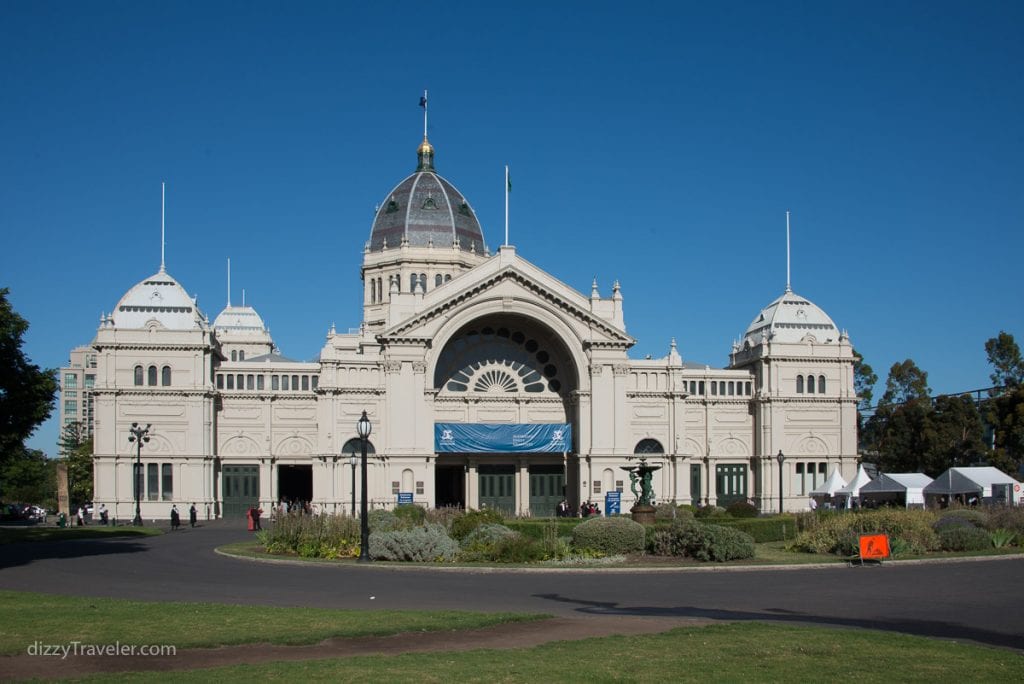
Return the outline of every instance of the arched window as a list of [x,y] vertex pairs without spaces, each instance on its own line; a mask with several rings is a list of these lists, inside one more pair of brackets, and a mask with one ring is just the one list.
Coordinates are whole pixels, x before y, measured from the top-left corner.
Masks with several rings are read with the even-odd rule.
[[232,349],[231,354],[231,359],[234,363],[238,360],[237,355],[237,351]]
[[234,374],[226,374],[226,389],[230,390],[234,390]]
[[170,366],[164,366],[161,371],[161,386],[171,386],[171,370]]
[[418,277],[417,274],[410,274],[410,292],[413,292],[415,289]]
[[657,440],[648,438],[640,441],[636,446],[633,453],[639,455],[656,454],[664,454],[664,450],[662,444]]
[[804,391],[804,378],[802,375],[798,375],[796,381],[796,393],[802,394]]
[[148,368],[147,377],[147,384],[150,386],[157,386],[157,368],[154,364]]
[[427,276],[425,273],[421,273],[419,278],[422,289],[425,294],[427,290]]
[[444,280],[445,282],[449,282],[451,280],[451,276],[450,274],[446,274]]
[[729,381],[728,384],[728,395],[730,396],[734,396],[735,392],[735,385],[734,381]]
[[811,394],[815,393],[815,377],[812,375],[808,375],[807,380],[807,393]]
[[[350,454],[361,458],[361,440],[358,438],[352,438],[345,442],[341,451],[342,457],[347,461]],[[375,450],[372,442],[368,440],[367,443],[367,455],[375,454]]]
[[238,355],[239,353],[239,361],[244,361],[245,359],[245,351],[243,350],[239,350]]
[[824,394],[826,390],[826,386],[825,375],[820,375],[818,382],[818,392]]
[[253,390],[255,386],[254,381],[255,379],[253,374],[248,374],[246,377],[246,390]]
[[382,277],[377,279],[377,284],[378,302],[383,302]]
[[443,281],[443,275],[439,273],[435,275],[435,287],[442,285]]
[[144,373],[142,365],[137,365],[134,369],[134,386],[142,386],[144,383]]
[[370,291],[369,295],[369,299],[371,303],[376,303],[376,291],[375,282],[371,279],[368,283],[368,287]]

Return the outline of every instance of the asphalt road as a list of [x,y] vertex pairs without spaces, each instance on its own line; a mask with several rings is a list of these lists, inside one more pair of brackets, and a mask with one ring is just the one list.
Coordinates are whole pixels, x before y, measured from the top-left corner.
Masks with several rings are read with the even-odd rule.
[[248,538],[246,531],[220,522],[157,537],[7,545],[0,548],[0,588],[55,593],[165,601],[207,601],[227,603],[372,609],[455,609],[489,611],[541,612],[569,616],[643,616],[687,619],[752,620],[885,630],[970,641],[1024,651],[1024,556],[966,562],[892,563],[881,566],[740,570],[717,568],[665,572],[621,571],[471,571],[371,566],[261,563],[214,554],[215,546]]

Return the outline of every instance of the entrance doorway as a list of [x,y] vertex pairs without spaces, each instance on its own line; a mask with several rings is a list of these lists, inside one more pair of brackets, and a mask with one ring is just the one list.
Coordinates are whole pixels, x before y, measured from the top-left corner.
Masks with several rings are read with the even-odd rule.
[[565,498],[565,475],[562,465],[531,465],[529,469],[529,505],[531,517],[555,517],[558,503]]
[[515,467],[511,465],[482,465],[478,467],[479,490],[479,501],[481,509],[487,508],[500,510],[509,515],[514,515],[516,510],[515,491]]
[[278,500],[284,500],[290,502],[311,502],[313,495],[313,478],[311,465],[280,465],[278,469]]
[[461,465],[440,465],[435,467],[435,477],[436,507],[448,507],[465,508],[465,467]]
[[222,467],[222,518],[243,518],[249,508],[258,503],[259,495],[259,467],[255,465],[233,465]]

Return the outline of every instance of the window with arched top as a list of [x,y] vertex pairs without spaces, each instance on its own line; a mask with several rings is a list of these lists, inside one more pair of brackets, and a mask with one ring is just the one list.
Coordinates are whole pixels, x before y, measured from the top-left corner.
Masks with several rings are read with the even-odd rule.
[[410,274],[410,284],[409,286],[410,292],[414,292],[417,282],[418,278],[417,274]]
[[235,362],[236,361],[238,360],[237,355],[237,351],[232,349],[231,354],[231,361]]
[[818,392],[824,394],[826,390],[826,385],[825,376],[821,375],[818,379]]
[[161,371],[161,386],[171,386],[171,370],[170,366],[164,366]]
[[807,380],[807,392],[811,394],[815,393],[815,377],[812,375],[808,375]]
[[798,375],[796,379],[796,393],[800,394],[804,393],[804,378],[802,375]]
[[443,277],[440,273],[435,275],[435,287],[442,285],[443,281]]
[[425,273],[421,273],[419,277],[419,281],[424,294],[427,290],[427,276]]
[[[342,456],[347,460],[349,456],[354,455],[361,458],[361,440],[357,437],[345,442],[341,450]],[[372,442],[367,439],[367,455],[375,454],[375,450]]]
[[640,441],[636,446],[634,450],[634,454],[642,455],[653,454],[664,454],[664,450],[662,444],[657,440],[648,438]]
[[154,364],[148,368],[147,377],[147,384],[150,386],[157,386],[157,368]]
[[134,369],[134,386],[142,386],[144,383],[144,373],[143,366],[137,364]]
[[243,350],[239,350],[239,361],[244,361],[245,359],[245,351]]
[[450,274],[446,274],[444,280],[446,281],[444,282],[449,282],[451,280],[451,276]]

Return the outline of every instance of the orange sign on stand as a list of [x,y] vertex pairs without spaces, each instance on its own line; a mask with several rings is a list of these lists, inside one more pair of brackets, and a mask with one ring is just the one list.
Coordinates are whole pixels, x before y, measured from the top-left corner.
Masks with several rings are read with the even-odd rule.
[[861,560],[882,560],[890,557],[890,549],[888,536],[884,534],[878,534],[874,535],[861,535],[859,538],[859,548]]

